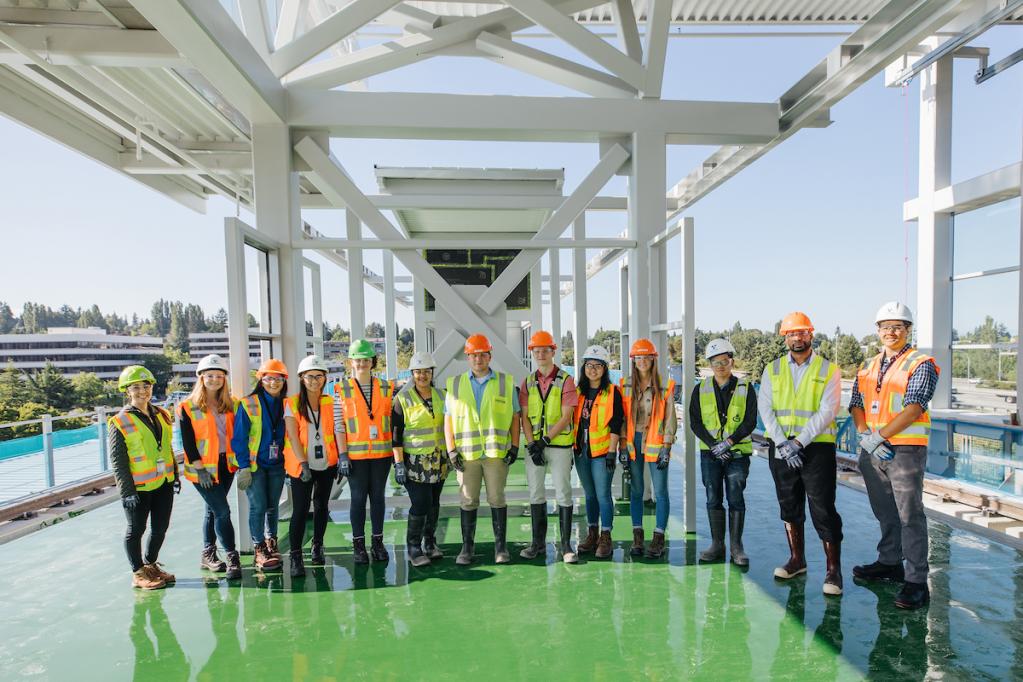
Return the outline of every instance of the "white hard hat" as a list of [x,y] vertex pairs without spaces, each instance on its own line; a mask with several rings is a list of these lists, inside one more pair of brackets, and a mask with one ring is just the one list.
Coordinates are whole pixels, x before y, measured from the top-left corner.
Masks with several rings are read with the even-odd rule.
[[733,356],[737,353],[736,352],[734,347],[727,339],[719,338],[710,341],[705,348],[705,357],[708,361],[713,357],[720,354],[727,353]]
[[311,355],[304,358],[299,364],[297,373],[300,377],[304,373],[311,370],[318,370],[328,374],[328,369],[324,361],[318,355]]
[[601,361],[606,364],[610,364],[610,355],[605,347],[594,345],[586,348],[581,359],[584,361],[588,359],[593,359]]
[[223,371],[225,374],[229,372],[228,366],[225,360],[220,356],[216,354],[211,354],[202,358],[197,365],[196,376],[200,376],[204,371],[213,369]]
[[412,356],[409,363],[409,370],[426,369],[432,369],[436,367],[436,363],[432,354],[426,351],[416,351]]
[[910,325],[914,324],[912,312],[906,305],[896,301],[891,301],[882,305],[877,312],[874,322],[879,323],[886,320],[895,320],[902,321]]

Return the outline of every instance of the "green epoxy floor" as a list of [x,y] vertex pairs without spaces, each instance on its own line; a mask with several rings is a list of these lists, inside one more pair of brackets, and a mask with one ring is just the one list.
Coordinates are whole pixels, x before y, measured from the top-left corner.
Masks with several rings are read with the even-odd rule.
[[[198,569],[200,500],[188,484],[179,498],[161,560],[179,577],[176,587],[154,593],[133,592],[120,540],[124,524],[120,508],[114,504],[0,547],[0,607],[4,615],[0,651],[0,680],[213,680],[471,679],[600,680],[610,679],[991,680],[1023,679],[1023,557],[1012,549],[940,524],[931,524],[932,602],[929,610],[909,613],[891,607],[894,585],[868,589],[852,584],[851,565],[873,559],[877,528],[863,494],[839,488],[839,508],[845,519],[844,569],[847,593],[840,600],[822,596],[823,553],[808,536],[809,577],[776,584],[771,571],[788,556],[766,463],[756,459],[750,476],[746,546],[753,563],[746,574],[729,565],[697,565],[696,553],[706,542],[705,522],[696,541],[680,538],[681,468],[672,467],[673,515],[669,557],[663,561],[629,561],[630,524],[624,505],[613,533],[618,545],[612,561],[590,560],[571,567],[556,562],[551,544],[545,562],[493,565],[489,518],[480,518],[476,564],[465,570],[452,563],[459,541],[457,508],[448,508],[440,530],[448,559],[427,569],[411,569],[404,561],[402,512],[390,513],[386,540],[394,558],[387,566],[353,567],[347,523],[340,513],[327,531],[328,565],[295,583],[281,574],[257,577],[247,557],[240,587],[217,581]],[[511,519],[514,556],[529,536],[528,516]]]

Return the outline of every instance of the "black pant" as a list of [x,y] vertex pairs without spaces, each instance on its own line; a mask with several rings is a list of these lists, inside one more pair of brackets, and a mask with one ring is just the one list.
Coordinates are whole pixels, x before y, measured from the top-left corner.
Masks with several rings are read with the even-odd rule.
[[842,539],[842,520],[835,506],[837,480],[836,445],[827,443],[812,443],[803,450],[804,465],[799,469],[792,469],[782,459],[777,458],[773,446],[770,451],[770,467],[774,480],[782,518],[784,522],[802,526],[805,520],[805,507],[808,499],[812,522],[821,540],[840,543]]
[[[152,563],[156,561],[170,522],[174,496],[172,483],[165,482],[159,488],[149,491],[137,491],[139,501],[134,509],[125,509],[128,525],[124,542],[125,550],[133,571],[140,569],[144,563]],[[143,535],[146,529],[147,521],[151,519],[150,531],[144,562],[141,547]]]
[[373,535],[382,535],[385,509],[385,491],[392,461],[391,457],[365,460],[352,460],[350,482],[351,501],[350,520],[354,538],[365,537],[365,525],[367,497],[369,498],[371,513],[371,526]]
[[433,483],[420,483],[409,481],[405,486],[408,492],[411,506],[409,512],[410,516],[427,516],[432,508],[439,507],[439,502],[444,485],[444,481]]
[[334,466],[322,471],[310,471],[312,478],[308,483],[302,481],[301,478],[289,477],[293,499],[293,508],[289,528],[289,542],[291,551],[301,551],[311,502],[313,506],[313,542],[322,544],[328,521],[328,504],[333,483],[335,479],[337,467]]

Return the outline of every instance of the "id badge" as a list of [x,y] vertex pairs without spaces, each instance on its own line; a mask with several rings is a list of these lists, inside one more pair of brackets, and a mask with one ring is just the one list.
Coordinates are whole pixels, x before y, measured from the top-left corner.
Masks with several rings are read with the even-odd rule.
[[319,444],[316,444],[313,449],[314,455],[314,459],[318,460],[323,459],[323,446]]
[[875,399],[872,401],[870,410],[871,414],[878,414],[880,411],[880,406],[879,401]]
[[276,442],[272,442],[269,447],[269,460],[272,462],[277,462],[279,455],[279,446]]
[[371,440],[376,440],[379,436],[379,432],[377,426],[371,424],[369,427],[369,436]]

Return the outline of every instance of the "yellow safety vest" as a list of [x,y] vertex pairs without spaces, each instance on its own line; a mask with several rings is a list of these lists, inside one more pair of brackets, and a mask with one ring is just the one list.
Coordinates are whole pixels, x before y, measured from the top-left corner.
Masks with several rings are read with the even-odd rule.
[[[707,430],[720,440],[728,438],[745,418],[747,399],[748,383],[745,379],[737,378],[737,384],[730,400],[726,414],[726,424],[722,427],[718,412],[713,378],[705,378],[700,382],[699,395],[702,421]],[[744,439],[734,444],[731,450],[744,455],[752,455],[752,440],[751,435],[747,435]]]
[[[565,371],[557,367],[557,373],[549,389],[546,400],[541,399],[538,380],[535,372],[530,374],[526,380],[526,387],[528,395],[527,415],[533,428],[533,439],[539,439],[545,435],[546,429],[560,421],[562,416],[562,397],[564,388],[569,376]],[[565,430],[551,439],[551,445],[557,447],[571,447],[574,442],[572,426],[568,425]]]
[[428,410],[421,397],[413,394],[417,391],[410,382],[409,387],[398,393],[396,398],[401,406],[404,419],[403,446],[404,453],[410,455],[430,455],[439,447],[444,449],[444,408],[443,399],[436,389],[432,388],[432,413]]
[[161,423],[161,442],[157,442],[152,432],[139,416],[124,409],[108,419],[108,428],[115,428],[123,435],[127,449],[131,473],[136,489],[140,491],[150,491],[161,487],[164,483],[173,481],[175,477],[175,458],[172,446],[172,419],[164,410],[156,408],[156,417]]
[[[835,365],[815,352],[797,390],[793,385],[792,376],[786,355],[778,358],[768,366],[772,392],[772,406],[780,427],[787,436],[796,437],[809,420],[818,410],[827,385],[837,370]],[[836,425],[833,419],[824,430],[814,438],[813,442],[836,443]]]
[[470,461],[485,457],[496,458],[505,456],[511,444],[510,429],[514,415],[515,385],[511,374],[497,373],[485,384],[479,412],[477,408],[470,381],[470,371],[456,377],[449,377],[447,381],[447,392],[453,398],[451,416],[456,448],[463,458]]
[[245,411],[250,422],[250,426],[248,438],[248,450],[250,454],[250,471],[255,472],[258,468],[257,459],[262,433],[262,406],[258,395],[250,395],[240,400],[241,408]]

